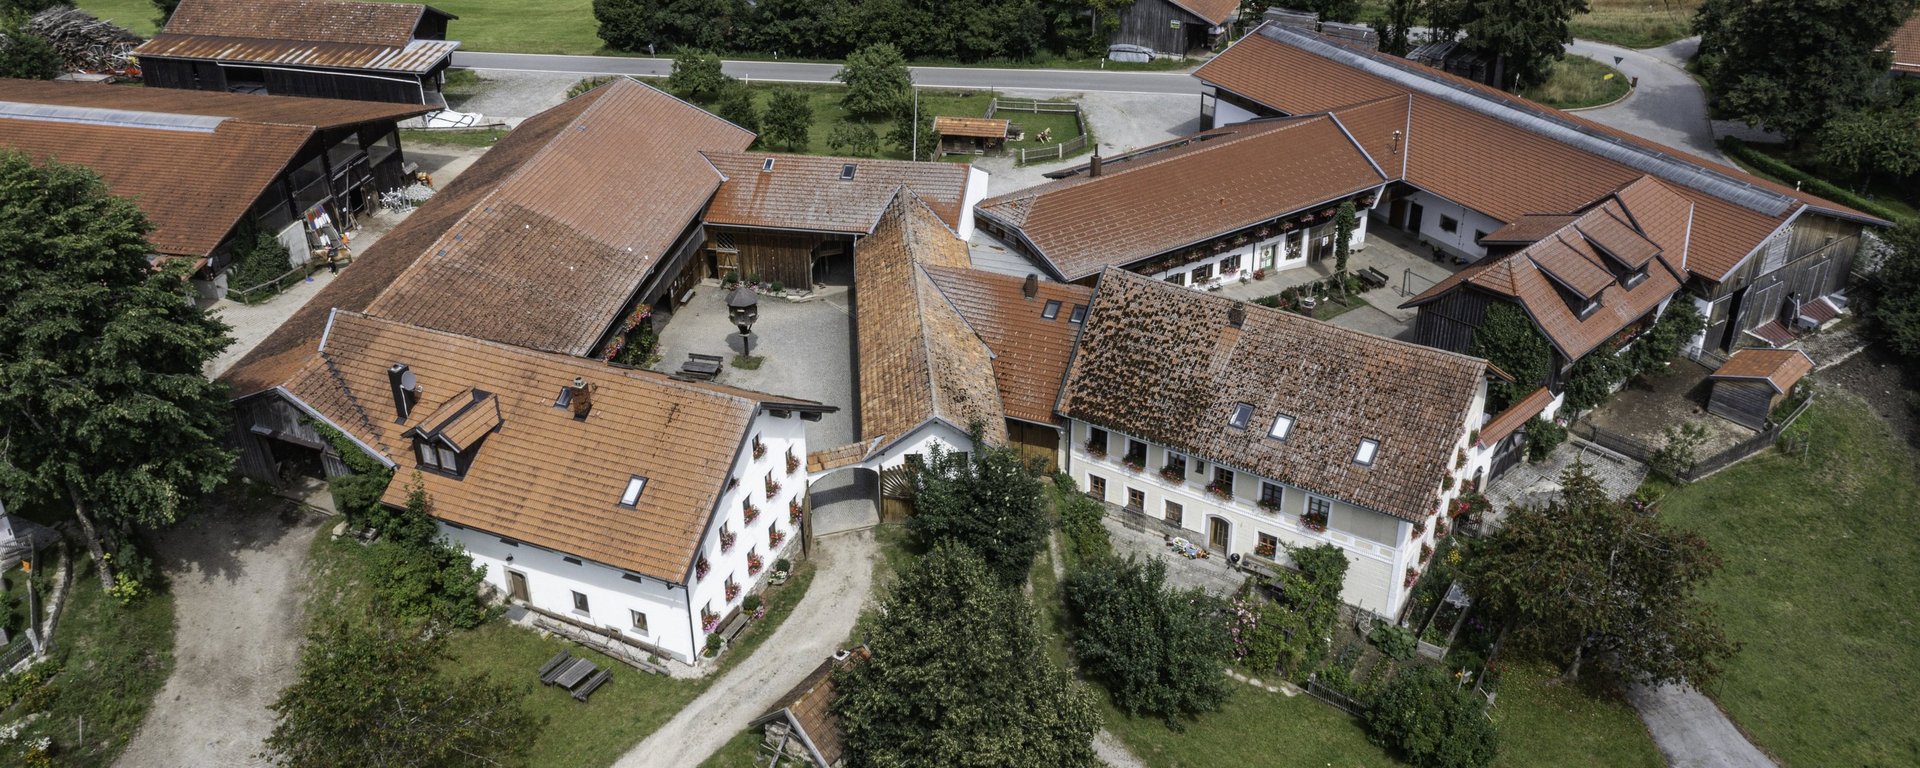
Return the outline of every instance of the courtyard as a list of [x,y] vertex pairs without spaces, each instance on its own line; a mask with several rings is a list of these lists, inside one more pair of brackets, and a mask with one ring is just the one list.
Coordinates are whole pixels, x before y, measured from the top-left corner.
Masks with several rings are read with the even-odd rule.
[[[858,402],[853,377],[853,296],[848,289],[829,285],[800,302],[762,295],[752,338],[752,354],[761,360],[754,370],[724,364],[715,382],[725,385],[816,401],[841,408],[806,426],[809,451],[818,451],[845,445],[857,439]],[[679,370],[690,354],[715,355],[731,360],[743,351],[739,333],[728,317],[724,291],[715,281],[707,281],[694,290],[693,300],[673,310],[660,332],[656,350],[659,358],[652,368],[669,374]],[[831,475],[811,485],[815,535],[872,527],[878,520],[872,473],[851,471]]]
[[1757,434],[1755,430],[1707,412],[1706,407],[1712,384],[1706,377],[1713,371],[1702,363],[1678,357],[1669,363],[1665,371],[1637,378],[1628,382],[1606,402],[1584,417],[1585,422],[1598,429],[1625,437],[1651,449],[1664,446],[1668,429],[1685,424],[1697,425],[1705,431],[1705,438],[1697,452],[1698,457],[1713,456]]

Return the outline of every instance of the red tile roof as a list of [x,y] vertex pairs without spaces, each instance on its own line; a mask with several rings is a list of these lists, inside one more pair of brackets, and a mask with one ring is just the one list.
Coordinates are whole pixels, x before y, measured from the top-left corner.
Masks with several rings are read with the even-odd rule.
[[1492,445],[1511,435],[1541,413],[1556,397],[1547,387],[1541,387],[1495,416],[1482,427],[1477,444],[1481,446]]
[[[1597,203],[1547,236],[1518,251],[1482,260],[1440,282],[1401,306],[1412,307],[1426,304],[1452,291],[1475,288],[1518,302],[1557,349],[1569,360],[1579,359],[1641,319],[1681,288],[1680,253],[1685,253],[1687,232],[1684,223],[1693,204],[1659,182],[1647,177]],[[1646,277],[1630,287],[1623,276],[1644,265]],[[1598,306],[1583,318],[1573,305],[1593,301]],[[1652,227],[1643,233],[1630,222],[1645,220]]]
[[1100,177],[1074,176],[987,200],[977,207],[979,214],[1018,232],[1064,281],[1078,281],[1111,266],[1122,266],[1373,189],[1388,180],[1334,118],[1316,117],[1265,121],[1248,126],[1194,135],[1190,144],[1103,163]]
[[934,117],[934,130],[938,135],[947,136],[973,137],[995,139],[1006,139],[1010,121],[1002,119],[943,116]]
[[929,277],[926,267],[970,267],[967,245],[908,190],[902,190],[871,235],[861,241],[855,251],[856,337],[859,358],[860,434],[863,441],[879,440],[881,449],[936,419],[963,431],[979,421],[989,442],[1005,443],[1005,415],[989,349]]
[[[1091,302],[1093,290],[1082,285],[1036,280],[1032,299],[1024,295],[1025,280],[985,271],[928,265],[925,270],[942,294],[959,312],[992,353],[992,361],[1006,417],[1044,424],[1058,423],[1055,407],[1082,323],[1073,322],[1076,309],[1084,315]],[[1051,303],[1056,315],[1050,320],[1043,315]]]
[[1890,68],[1896,72],[1908,74],[1920,74],[1920,13],[1917,13],[1898,27],[1882,47],[1891,53],[1892,59]]
[[1802,350],[1745,348],[1736,351],[1708,378],[1719,380],[1744,380],[1765,381],[1778,393],[1785,394],[1803,377],[1813,370],[1814,364],[1810,357]]
[[[1801,207],[1869,224],[1887,224],[1866,214],[1750,175],[1736,169],[1402,59],[1335,46],[1311,34],[1265,23],[1194,73],[1204,81],[1289,115],[1334,111],[1411,93],[1404,163],[1406,182],[1502,221],[1513,222],[1530,213],[1564,213],[1652,172],[1695,203],[1694,235],[1687,264],[1692,273],[1711,281],[1722,280]],[[1382,139],[1367,134],[1361,144],[1375,147]]]
[[429,6],[421,4],[370,2],[354,2],[347,0],[182,0],[167,21],[165,33],[236,38],[273,39],[369,46],[402,47],[412,40],[416,27]]
[[[966,164],[710,151],[705,156],[724,179],[702,217],[707,224],[869,235],[900,187],[907,186],[950,227],[959,227],[970,170]],[[841,179],[846,165],[854,166],[853,179]],[[763,170],[770,159],[773,168]]]
[[219,93],[154,88],[110,87],[97,84],[0,79],[0,149],[20,150],[39,160],[50,159],[87,166],[99,175],[113,194],[133,198],[154,226],[148,237],[156,253],[178,256],[206,257],[227,235],[312,136],[326,128],[395,121],[428,111],[426,106]]
[[[420,473],[434,517],[673,582],[685,582],[702,534],[758,409],[817,403],[674,380],[660,373],[611,367],[597,361],[483,341],[348,312],[336,313],[321,349],[284,385],[288,394],[399,465],[383,500],[404,505],[417,462],[408,433],[415,429],[449,437],[472,448],[471,463],[460,479],[431,471]],[[387,371],[395,363],[407,363],[423,392],[411,418],[395,424]],[[593,409],[584,421],[553,405],[557,393],[579,376],[593,387]],[[636,507],[620,507],[620,495],[634,474],[648,479]]]
[[1173,4],[1216,26],[1223,26],[1238,14],[1240,7],[1240,0],[1167,0]]
[[[1213,461],[1403,519],[1420,520],[1432,514],[1483,387],[1488,365],[1483,360],[1355,331],[1297,315],[1177,286],[1110,268],[1101,275],[1079,347],[1068,374],[1059,410],[1069,417],[1137,435]],[[1281,413],[1295,418],[1285,441],[1270,439],[1268,428]],[[1254,413],[1246,429],[1231,428],[1228,420],[1238,404],[1251,405]],[[1363,438],[1379,441],[1371,467],[1353,461]],[[1236,305],[1245,312],[1242,328],[1232,327],[1228,318]]]

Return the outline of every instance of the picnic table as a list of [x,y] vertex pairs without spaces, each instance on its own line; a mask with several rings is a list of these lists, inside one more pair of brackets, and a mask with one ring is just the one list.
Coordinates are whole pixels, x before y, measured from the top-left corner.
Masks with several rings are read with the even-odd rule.
[[687,377],[708,380],[716,378],[720,371],[723,358],[719,356],[694,353],[689,353],[689,359],[683,363],[679,373]]
[[540,667],[539,676],[543,685],[558,686],[567,689],[576,700],[585,702],[596,689],[610,680],[611,672],[584,658],[573,657],[569,649],[563,649]]

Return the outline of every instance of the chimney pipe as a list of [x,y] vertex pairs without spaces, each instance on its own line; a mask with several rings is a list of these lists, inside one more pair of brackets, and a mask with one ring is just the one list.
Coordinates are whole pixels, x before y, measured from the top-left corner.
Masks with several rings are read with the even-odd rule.
[[396,415],[396,423],[402,423],[408,418],[413,404],[417,401],[418,395],[417,379],[405,363],[396,363],[389,368],[388,373],[392,397]]
[[584,378],[576,376],[573,380],[571,387],[572,393],[569,402],[569,407],[575,419],[586,419],[592,408],[591,389]]
[[1034,299],[1037,295],[1039,281],[1036,273],[1030,273],[1026,278],[1023,284],[1022,293],[1026,299]]
[[1096,145],[1089,164],[1089,177],[1092,178],[1102,176],[1102,160]]
[[1230,309],[1228,315],[1228,321],[1231,327],[1238,328],[1243,327],[1246,315],[1244,304],[1239,302],[1235,302]]

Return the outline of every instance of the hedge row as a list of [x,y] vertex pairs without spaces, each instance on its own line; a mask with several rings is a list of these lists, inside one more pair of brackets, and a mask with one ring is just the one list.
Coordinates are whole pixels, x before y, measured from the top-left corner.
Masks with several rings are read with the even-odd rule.
[[1720,148],[1739,162],[1762,173],[1787,183],[1797,183],[1801,189],[1878,217],[1896,222],[1903,221],[1904,217],[1857,194],[1804,171],[1778,158],[1754,148],[1739,138],[1728,137],[1718,140]]

